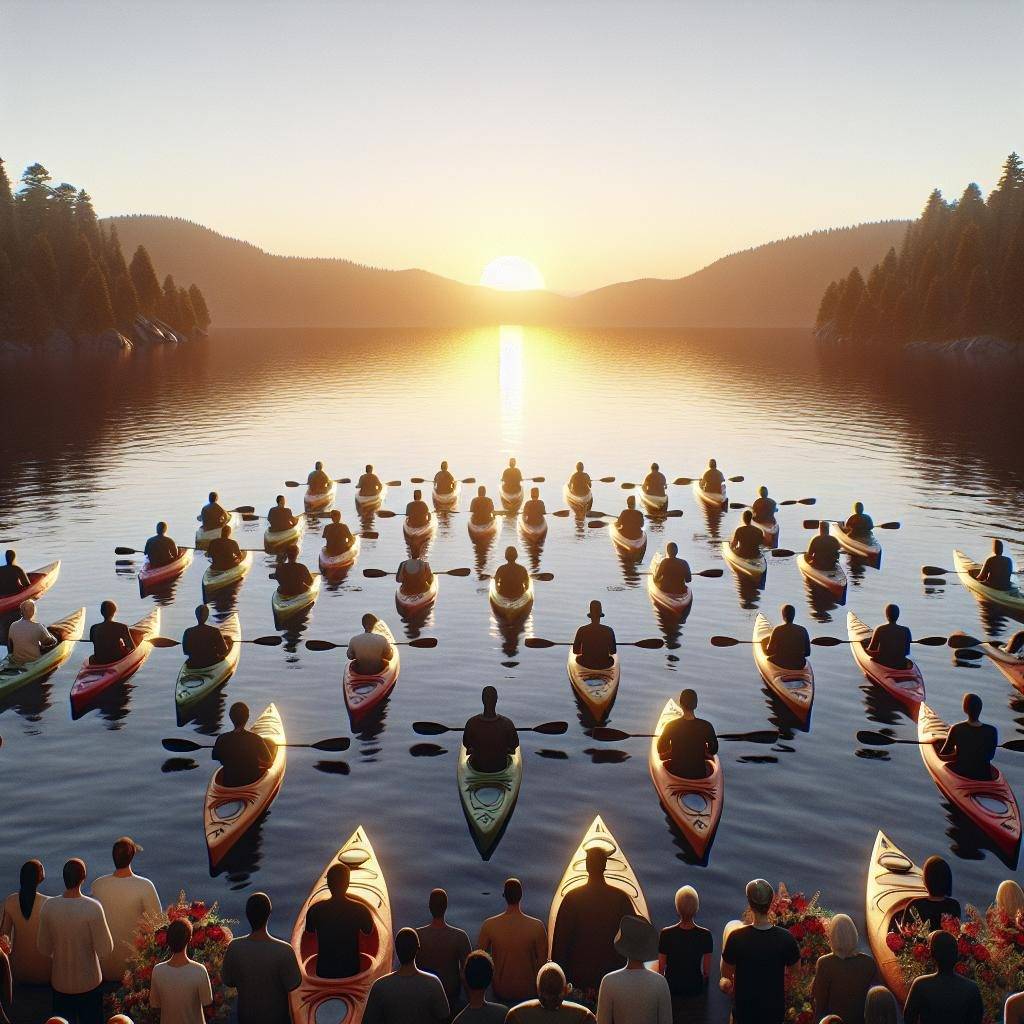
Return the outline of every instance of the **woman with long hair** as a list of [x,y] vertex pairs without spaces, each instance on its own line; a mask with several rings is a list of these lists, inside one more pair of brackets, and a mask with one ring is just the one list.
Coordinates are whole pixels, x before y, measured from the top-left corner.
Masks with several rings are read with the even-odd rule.
[[29,984],[49,984],[51,976],[51,960],[39,951],[37,943],[40,911],[44,902],[49,898],[38,891],[39,886],[46,877],[42,862],[32,858],[23,864],[20,873],[19,890],[9,895],[4,902],[0,916],[0,933],[9,939],[12,947],[11,963],[14,982]]

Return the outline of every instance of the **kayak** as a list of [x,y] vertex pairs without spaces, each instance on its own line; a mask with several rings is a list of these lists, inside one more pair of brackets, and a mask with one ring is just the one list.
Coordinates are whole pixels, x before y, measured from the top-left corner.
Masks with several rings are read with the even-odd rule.
[[252,551],[243,552],[243,558],[237,565],[225,570],[215,570],[211,564],[205,571],[202,584],[204,594],[208,595],[233,586],[243,580],[251,569],[254,561]]
[[797,555],[797,565],[804,578],[811,584],[827,591],[833,595],[839,603],[845,603],[848,583],[845,571],[837,564],[835,568],[828,570],[820,569],[812,565],[803,553]]
[[871,638],[872,631],[854,612],[849,612],[847,618],[848,633],[854,658],[865,676],[907,707],[916,718],[921,703],[925,700],[925,687],[922,675],[917,665],[909,661],[909,668],[895,669],[882,665],[867,653],[866,647]]
[[360,552],[361,543],[359,535],[354,535],[352,545],[345,551],[336,555],[327,555],[326,546],[322,547],[318,558],[319,568],[324,575],[330,575],[334,573],[339,573],[351,567],[356,561]]
[[988,837],[1010,852],[1018,847],[1021,836],[1021,818],[1018,805],[1011,788],[998,768],[993,767],[993,777],[989,782],[967,779],[953,771],[949,763],[938,755],[938,746],[945,740],[949,727],[927,704],[921,703],[918,723],[918,733],[922,758],[935,784],[953,805],[962,812]]
[[457,503],[460,496],[461,488],[461,484],[457,479],[454,488],[450,493],[444,494],[440,493],[435,486],[432,490],[432,498],[435,508],[439,510],[451,510]]
[[772,624],[762,613],[756,615],[753,633],[753,648],[754,660],[761,675],[770,690],[796,715],[804,722],[808,719],[812,708],[814,693],[814,681],[813,670],[809,662],[801,669],[789,669],[780,667],[771,662],[765,653],[765,646],[772,631]]
[[211,541],[221,536],[223,525],[229,525],[233,531],[238,527],[239,521],[238,515],[233,512],[229,512],[226,523],[211,529],[204,529],[201,524],[195,535],[195,547],[200,550],[205,550]]
[[643,891],[631,865],[599,814],[594,819],[572,856],[553,896],[549,914],[548,929],[549,954],[554,941],[555,928],[560,908],[568,893],[586,884],[588,877],[586,866],[586,854],[590,848],[602,849],[608,856],[603,877],[607,884],[626,893],[631,901],[636,915],[649,920],[649,913]]
[[390,662],[381,673],[366,675],[358,673],[351,661],[346,662],[343,675],[342,686],[345,703],[351,717],[356,718],[372,711],[388,696],[395,686],[400,670],[400,656],[392,632],[383,620],[378,619],[372,631],[384,637],[392,646],[393,656]]
[[641,488],[640,493],[641,502],[648,511],[655,514],[662,512],[667,509],[668,503],[668,494],[660,495],[649,494]]
[[136,644],[135,648],[119,660],[107,665],[93,667],[90,657],[82,666],[71,689],[70,699],[73,712],[77,713],[80,709],[112,686],[133,676],[147,660],[152,650],[152,645],[147,641],[159,633],[161,618],[159,606],[129,627]]
[[9,655],[0,660],[0,699],[5,699],[22,687],[34,681],[47,677],[68,660],[73,652],[75,641],[81,639],[83,634],[86,612],[84,607],[64,618],[48,625],[48,630],[61,642],[32,661],[22,665],[14,664]]
[[567,483],[563,489],[564,498],[569,508],[578,514],[584,513],[592,508],[593,502],[593,493],[591,489],[584,495],[577,495],[570,490]]
[[527,588],[522,595],[517,598],[511,599],[503,596],[498,592],[495,581],[492,577],[489,586],[489,600],[496,613],[509,620],[515,620],[527,614],[534,600],[534,590],[532,578],[529,580]]
[[521,487],[515,491],[509,491],[505,489],[504,485],[501,485],[499,489],[501,503],[506,508],[511,510],[517,508],[522,503],[524,495]]
[[172,580],[183,574],[193,561],[194,553],[192,549],[185,548],[180,550],[176,558],[164,566],[154,567],[147,560],[140,571],[138,577],[140,596],[145,596],[147,589],[154,587]]
[[410,526],[407,517],[403,524],[403,531],[406,541],[410,543],[420,543],[432,536],[436,528],[436,520],[432,515],[426,523],[420,526]]
[[498,516],[496,514],[489,523],[483,524],[477,524],[471,518],[468,522],[468,531],[471,538],[474,542],[480,542],[492,539],[497,533],[500,525]]
[[1024,655],[1007,653],[1003,648],[990,643],[981,643],[980,650],[990,658],[1015,688],[1024,693]]
[[175,701],[178,708],[185,708],[200,702],[228,681],[235,671],[240,657],[241,649],[241,628],[237,614],[233,613],[218,627],[225,637],[233,642],[227,655],[220,661],[203,669],[191,669],[186,662],[179,671],[175,688]]
[[313,513],[320,512],[327,509],[334,503],[337,492],[337,484],[332,481],[329,487],[326,491],[317,492],[311,491],[308,485],[304,495],[304,508],[307,513]]
[[[290,941],[300,966],[300,985],[289,993],[291,1024],[360,1024],[369,990],[375,980],[391,971],[393,944],[390,900],[382,870],[363,828],[359,827],[327,864],[297,915]],[[316,974],[317,934],[305,931],[306,920],[310,906],[330,897],[327,881],[328,872],[335,863],[345,863],[351,870],[348,896],[365,904],[370,912],[374,927],[373,934],[359,937],[360,972],[353,976],[340,979],[321,978]]]
[[774,548],[778,546],[780,531],[780,524],[776,518],[769,522],[764,522],[756,520],[752,520],[752,524],[761,530],[764,537],[764,545],[769,548]]
[[360,513],[369,513],[379,508],[383,503],[386,498],[388,490],[386,485],[382,484],[381,490],[376,495],[363,495],[357,492],[355,495],[355,502],[357,509]]
[[648,538],[646,531],[642,531],[640,538],[626,538],[613,521],[608,527],[613,544],[617,551],[634,558],[640,558],[646,549]]
[[1024,593],[1013,583],[1008,591],[1000,590],[978,582],[975,576],[982,566],[968,558],[962,551],[953,550],[954,566],[962,583],[980,599],[1020,612],[1024,611]]
[[260,778],[250,785],[229,788],[219,782],[223,768],[216,770],[208,786],[204,801],[204,826],[211,867],[215,867],[236,843],[267,809],[278,793],[285,774],[287,757],[286,738],[281,718],[275,704],[271,703],[252,724],[251,731],[276,744],[274,761]]
[[541,520],[540,524],[532,524],[527,522],[521,513],[517,518],[519,529],[525,540],[538,542],[546,536],[548,529],[546,518]]
[[702,858],[715,835],[720,819],[724,800],[724,777],[718,755],[706,760],[708,775],[703,779],[684,779],[670,773],[658,749],[658,741],[666,726],[673,720],[682,716],[682,709],[670,698],[665,705],[651,741],[649,755],[649,769],[654,786],[665,809],[696,855]]
[[736,553],[731,547],[729,541],[722,541],[720,547],[721,553],[723,558],[741,579],[749,579],[755,581],[759,586],[763,586],[764,581],[767,571],[767,559],[762,555],[752,559],[745,558]]
[[284,530],[275,531],[268,529],[264,532],[263,542],[265,551],[270,552],[277,551],[290,546],[298,544],[304,532],[305,526],[305,517],[298,517],[295,525]]
[[880,559],[882,552],[881,544],[870,534],[862,538],[854,538],[847,533],[842,524],[835,522],[829,522],[829,533],[838,541],[841,548],[849,554],[870,561],[876,561]]
[[670,614],[680,615],[689,609],[692,603],[692,586],[688,586],[686,592],[681,595],[671,594],[661,589],[655,582],[655,574],[664,556],[659,552],[654,555],[650,563],[647,585],[649,594],[654,604]]
[[402,614],[408,616],[421,612],[436,601],[439,589],[439,577],[435,574],[427,590],[418,594],[405,594],[399,584],[396,589],[396,605]]
[[866,905],[865,916],[869,948],[875,959],[882,980],[902,1006],[909,991],[896,955],[888,946],[886,941],[894,919],[905,910],[912,901],[928,895],[921,869],[883,833],[879,830],[871,855],[866,886]]
[[288,620],[309,608],[314,604],[321,589],[322,578],[321,574],[313,574],[312,583],[307,590],[297,595],[284,597],[276,589],[272,596],[272,607],[275,619],[278,623]]
[[59,560],[33,571],[28,572],[29,586],[14,594],[0,597],[0,615],[17,610],[24,600],[37,598],[53,587],[57,580],[61,565]]
[[583,705],[596,721],[600,722],[606,717],[615,699],[620,680],[620,663],[618,654],[612,655],[612,665],[604,669],[590,669],[579,664],[570,647],[567,662],[567,671],[573,688]]
[[483,855],[487,854],[495,845],[511,815],[519,794],[523,773],[521,748],[516,750],[509,758],[506,767],[496,772],[479,772],[470,765],[467,749],[462,745],[457,765],[457,783],[462,806],[478,848]]
[[710,509],[718,511],[723,510],[727,508],[728,502],[727,492],[724,486],[721,492],[713,492],[704,490],[700,485],[699,481],[693,481],[692,488],[695,496],[698,501]]

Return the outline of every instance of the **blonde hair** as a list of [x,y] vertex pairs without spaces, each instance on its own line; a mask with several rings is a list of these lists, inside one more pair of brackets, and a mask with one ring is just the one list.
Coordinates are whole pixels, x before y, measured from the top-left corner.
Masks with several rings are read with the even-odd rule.
[[689,885],[685,885],[677,890],[674,902],[677,913],[681,919],[692,920],[699,911],[699,896],[695,888]]
[[1004,880],[998,887],[996,895],[996,904],[999,909],[1010,916],[1014,917],[1024,909],[1024,891],[1018,883],[1012,880]]
[[898,1010],[895,998],[888,988],[879,985],[871,988],[866,996],[864,1014],[864,1024],[897,1024],[898,1018]]
[[847,914],[836,914],[831,920],[829,928],[829,936],[831,949],[839,958],[848,958],[856,953],[859,939],[856,927],[852,919]]

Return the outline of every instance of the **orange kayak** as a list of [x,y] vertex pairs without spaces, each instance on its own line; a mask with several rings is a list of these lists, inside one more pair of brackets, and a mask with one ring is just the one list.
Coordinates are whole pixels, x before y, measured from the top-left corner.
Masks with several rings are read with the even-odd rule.
[[653,603],[664,611],[672,615],[680,616],[688,610],[692,603],[692,586],[688,586],[684,594],[672,594],[662,589],[655,581],[655,574],[664,557],[659,551],[653,557],[650,563],[647,584],[649,595]]
[[1002,648],[990,643],[981,643],[980,648],[994,663],[1015,688],[1024,693],[1024,655],[1008,653]]
[[597,722],[603,721],[609,712],[617,694],[620,678],[620,666],[618,654],[612,655],[612,665],[603,669],[591,669],[581,665],[570,648],[567,661],[567,669],[571,684],[580,701]]
[[849,612],[847,618],[848,633],[854,658],[866,677],[875,683],[900,702],[916,717],[921,703],[925,700],[925,686],[919,667],[911,661],[906,669],[895,669],[882,665],[867,653],[866,646],[872,635],[871,629],[853,612]]
[[57,580],[61,565],[59,560],[26,574],[29,580],[29,586],[15,594],[0,597],[0,615],[16,610],[24,600],[31,598],[36,599],[54,586]]
[[776,665],[768,659],[765,649],[773,627],[763,614],[757,613],[753,633],[753,651],[755,662],[762,677],[769,688],[795,715],[805,722],[810,716],[814,695],[814,682],[813,669],[809,663],[802,669],[787,669]]
[[156,608],[129,628],[137,646],[118,661],[103,666],[93,666],[90,657],[82,666],[72,687],[70,696],[73,713],[77,715],[101,694],[114,685],[133,676],[147,660],[152,650],[149,638],[158,635],[161,620],[160,609]]
[[[350,715],[354,719],[367,714],[379,705],[390,693],[396,684],[400,669],[400,657],[396,646],[392,646],[393,656],[390,662],[381,673],[366,675],[356,672],[352,661],[347,662],[344,671],[342,686],[345,703]],[[372,631],[382,636],[391,644],[395,643],[394,636],[385,622],[379,618]]]

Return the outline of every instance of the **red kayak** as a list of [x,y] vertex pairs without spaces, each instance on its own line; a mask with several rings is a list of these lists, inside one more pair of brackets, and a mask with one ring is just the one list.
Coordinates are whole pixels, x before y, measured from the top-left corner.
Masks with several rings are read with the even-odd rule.
[[35,599],[47,591],[56,583],[62,563],[58,560],[27,574],[30,582],[28,587],[23,589],[16,594],[0,597],[0,615],[17,610],[23,601],[30,598]]
[[90,657],[79,671],[71,690],[71,703],[73,713],[77,714],[109,688],[129,678],[139,670],[148,658],[152,650],[150,638],[158,634],[160,626],[160,609],[156,608],[129,628],[138,646],[118,661],[103,666],[93,666]]
[[138,575],[140,595],[145,596],[147,590],[177,578],[193,563],[194,552],[191,548],[180,549],[177,558],[165,565],[157,567],[152,567],[147,560]]
[[[395,686],[400,671],[400,658],[396,647],[392,646],[393,654],[391,661],[381,673],[364,675],[355,671],[353,662],[348,662],[345,667],[342,685],[345,703],[352,719],[356,719],[369,713],[384,701]],[[395,643],[394,637],[384,620],[378,620],[372,631],[382,636],[391,644]]]

